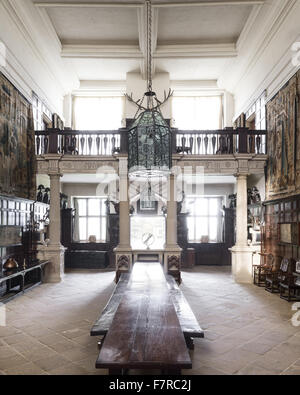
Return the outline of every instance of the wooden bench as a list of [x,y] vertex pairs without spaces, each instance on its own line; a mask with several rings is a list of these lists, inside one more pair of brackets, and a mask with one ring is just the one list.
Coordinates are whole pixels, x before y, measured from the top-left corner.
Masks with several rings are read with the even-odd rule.
[[192,365],[183,334],[170,294],[162,268],[159,263],[143,263],[139,262],[134,265],[130,279],[103,343],[95,367],[109,369],[109,374],[121,374],[130,369],[161,369],[164,374],[180,374],[181,369],[190,369]]
[[166,278],[169,291],[181,326],[182,331],[184,335],[187,345],[189,349],[194,349],[193,338],[204,338],[204,332],[201,328],[197,320],[186,299],[172,275],[166,275]]
[[90,332],[91,336],[105,336],[109,329],[113,320],[114,316],[121,301],[126,288],[128,283],[130,274],[128,273],[122,273],[119,280],[115,287],[115,288],[108,302],[102,312],[100,316],[93,326]]

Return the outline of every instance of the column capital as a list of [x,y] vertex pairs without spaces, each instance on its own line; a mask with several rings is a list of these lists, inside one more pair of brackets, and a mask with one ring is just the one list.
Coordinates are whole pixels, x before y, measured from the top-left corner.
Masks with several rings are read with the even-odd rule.
[[50,171],[49,170],[48,175],[50,178],[55,178],[55,177],[59,178],[62,177],[62,174],[54,171]]
[[237,173],[233,175],[238,179],[247,179],[247,178],[249,174],[250,173]]

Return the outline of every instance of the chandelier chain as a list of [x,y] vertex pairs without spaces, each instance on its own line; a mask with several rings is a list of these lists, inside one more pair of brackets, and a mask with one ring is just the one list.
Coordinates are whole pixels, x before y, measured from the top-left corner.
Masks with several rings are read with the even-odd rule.
[[152,7],[151,0],[146,0],[147,14],[147,75],[148,91],[151,92],[152,90]]

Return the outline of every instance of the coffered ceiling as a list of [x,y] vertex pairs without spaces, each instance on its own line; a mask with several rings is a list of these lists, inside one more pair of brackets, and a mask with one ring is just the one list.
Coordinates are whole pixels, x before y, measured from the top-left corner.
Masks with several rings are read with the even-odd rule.
[[[32,0],[50,27],[56,34],[61,44],[61,55],[65,61],[66,67],[75,71],[80,80],[125,80],[127,72],[145,71],[146,25],[146,17],[144,1],[119,0],[107,2],[103,0],[83,1],[79,2],[70,0],[59,1],[49,0]],[[171,80],[191,80],[218,79],[231,60],[237,56],[237,43],[245,30],[253,20],[253,14],[265,2],[252,0],[229,1],[223,0],[217,1],[213,0],[205,1],[153,0],[153,30],[152,34],[154,65],[156,71],[169,72]]]

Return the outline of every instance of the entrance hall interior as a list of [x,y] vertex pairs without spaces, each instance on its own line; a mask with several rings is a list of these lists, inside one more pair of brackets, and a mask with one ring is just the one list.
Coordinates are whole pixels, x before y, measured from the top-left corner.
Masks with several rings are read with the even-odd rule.
[[191,1],[169,0],[106,1],[0,0],[0,375],[300,375],[300,340],[299,317],[300,281],[300,0]]

